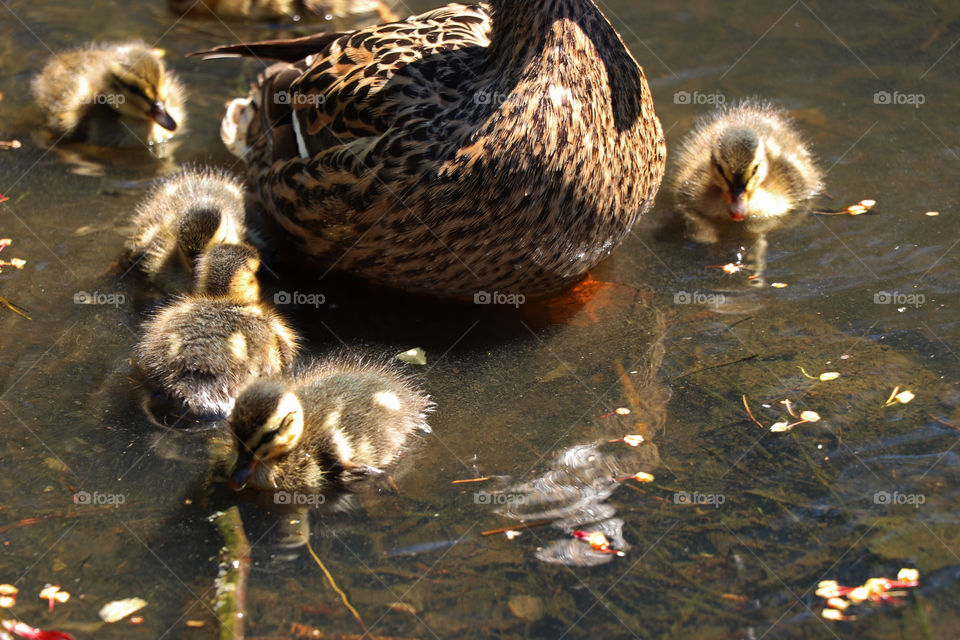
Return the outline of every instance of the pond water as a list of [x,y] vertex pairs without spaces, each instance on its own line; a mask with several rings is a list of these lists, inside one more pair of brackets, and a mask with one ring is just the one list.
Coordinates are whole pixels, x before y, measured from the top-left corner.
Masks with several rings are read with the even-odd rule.
[[[956,634],[960,573],[958,327],[958,134],[960,9],[947,2],[838,3],[681,0],[666,4],[606,0],[600,4],[646,71],[671,150],[713,104],[757,94],[788,108],[820,156],[834,210],[867,198],[879,201],[870,215],[806,218],[770,236],[767,280],[789,286],[750,288],[744,276],[706,267],[733,262],[738,247],[693,245],[676,230],[668,187],[625,243],[564,303],[499,310],[389,294],[339,277],[313,281],[280,271],[264,280],[265,290],[323,294],[325,305],[283,308],[316,356],[343,348],[390,354],[421,346],[429,363],[418,370],[438,406],[428,435],[394,474],[398,491],[376,486],[310,516],[311,544],[375,636],[402,638],[944,638]],[[223,103],[244,92],[258,69],[256,62],[198,62],[182,54],[220,43],[282,36],[288,27],[176,19],[162,2],[3,0],[0,5],[0,139],[19,138],[23,148],[0,152],[0,236],[14,239],[1,257],[26,259],[23,270],[3,269],[0,294],[25,309],[32,321],[0,307],[0,580],[21,588],[10,617],[84,638],[220,638],[212,604],[222,542],[211,516],[237,503],[216,463],[225,442],[213,432],[172,429],[147,418],[131,358],[142,320],[163,296],[118,267],[130,213],[153,179],[183,162],[208,163],[240,171],[217,136]],[[92,156],[75,147],[46,148],[27,87],[51,51],[96,38],[155,41],[189,88],[189,131],[166,161],[136,151]],[[292,514],[240,500],[252,551],[246,622],[247,638],[349,637],[362,631],[304,548],[283,544]],[[822,579],[856,587],[871,577],[894,577],[902,566],[918,568],[921,582],[897,603],[859,606],[855,621],[826,621],[815,589]],[[111,599],[145,598],[142,623],[100,624],[96,611]],[[787,417],[785,399],[823,419],[776,434],[750,420],[743,399],[766,428]],[[569,534],[575,529],[604,531],[624,557],[591,552]],[[51,612],[36,595],[49,582],[73,594]],[[513,539],[481,532],[547,520]],[[916,395],[910,404],[884,403],[897,386]],[[610,442],[632,432],[647,437],[637,449]],[[653,483],[615,482],[640,470],[655,475]],[[107,304],[75,304],[82,291]],[[490,476],[483,484],[450,484],[456,480]],[[416,0],[410,12],[433,6]]]

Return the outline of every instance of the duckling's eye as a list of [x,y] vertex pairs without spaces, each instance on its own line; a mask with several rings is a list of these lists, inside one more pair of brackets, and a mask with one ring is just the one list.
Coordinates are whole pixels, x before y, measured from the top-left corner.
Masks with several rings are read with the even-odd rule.
[[117,77],[114,78],[116,86],[125,92],[132,95],[141,97],[148,102],[152,102],[151,97],[147,95],[140,86],[127,82]]

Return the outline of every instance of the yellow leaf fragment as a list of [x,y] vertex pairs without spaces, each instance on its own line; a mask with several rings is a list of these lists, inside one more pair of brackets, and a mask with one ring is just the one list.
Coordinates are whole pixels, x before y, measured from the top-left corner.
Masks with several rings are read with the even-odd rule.
[[898,581],[902,581],[917,582],[919,579],[919,573],[917,569],[906,568],[902,568],[898,573],[897,578]]
[[844,598],[838,597],[832,597],[827,600],[827,605],[834,609],[841,610],[841,611],[846,609],[850,606],[850,602]]
[[827,372],[820,374],[819,381],[831,381],[836,379],[840,377],[840,373],[836,372]]
[[908,390],[906,390],[901,392],[895,396],[896,401],[902,404],[906,404],[910,402],[915,398],[915,394]]
[[788,283],[778,282],[773,282],[775,283],[771,283],[771,287],[780,289],[788,287]]
[[134,597],[110,602],[103,606],[99,611],[99,616],[105,623],[114,623],[121,620],[127,616],[147,606],[147,602],[143,599]]
[[929,217],[935,217],[940,215],[941,214],[937,211],[928,211],[924,214]]
[[644,436],[637,434],[632,434],[624,437],[623,442],[631,447],[635,447],[644,442]]
[[655,476],[651,474],[644,472],[639,472],[633,477],[637,482],[646,483],[655,481]]
[[786,432],[791,430],[793,425],[788,424],[785,420],[774,424],[770,427],[770,431],[777,433],[782,432]]
[[800,415],[800,419],[804,422],[817,422],[821,419],[819,414],[814,411],[803,411]]

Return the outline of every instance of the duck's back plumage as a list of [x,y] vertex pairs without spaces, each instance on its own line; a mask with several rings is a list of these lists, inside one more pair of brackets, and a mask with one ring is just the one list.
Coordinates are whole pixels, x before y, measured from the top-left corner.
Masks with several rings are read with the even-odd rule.
[[[458,296],[489,289],[537,294],[552,291],[584,273],[618,245],[653,199],[663,174],[665,147],[644,74],[592,0],[496,0],[490,5],[451,5],[398,22],[349,33],[316,37],[317,51],[296,62],[273,65],[261,77],[248,98],[232,103],[222,129],[229,148],[246,158],[250,180],[269,214],[297,241],[297,250],[323,263],[401,288]],[[238,46],[220,49],[219,53],[264,53]],[[270,43],[275,58],[287,59],[281,43]],[[304,40],[290,45],[303,53]]]

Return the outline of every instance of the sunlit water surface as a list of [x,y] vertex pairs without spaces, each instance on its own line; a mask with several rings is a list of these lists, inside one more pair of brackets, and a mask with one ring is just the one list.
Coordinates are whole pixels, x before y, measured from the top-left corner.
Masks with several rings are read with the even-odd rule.
[[[789,108],[818,153],[831,197],[818,204],[838,209],[868,197],[879,202],[870,216],[804,217],[795,227],[771,234],[767,280],[787,287],[748,288],[745,275],[706,268],[733,261],[737,246],[699,247],[677,233],[668,187],[632,235],[592,276],[604,283],[582,307],[491,309],[390,295],[328,276],[318,283],[281,272],[264,280],[266,290],[324,294],[325,305],[285,309],[315,355],[344,347],[386,354],[422,346],[429,364],[419,370],[438,406],[432,429],[395,473],[399,493],[374,486],[334,509],[311,514],[311,543],[376,636],[432,638],[829,638],[945,638],[955,634],[960,564],[958,412],[957,197],[960,11],[946,2],[631,2],[599,2],[646,71],[671,149],[713,104],[755,94]],[[5,437],[0,440],[0,579],[22,590],[11,616],[83,638],[215,638],[218,622],[211,609],[221,540],[209,517],[237,502],[212,460],[223,453],[222,438],[152,423],[140,408],[144,393],[130,360],[142,320],[163,298],[137,274],[117,271],[129,214],[152,180],[182,162],[209,163],[240,170],[217,136],[223,102],[244,92],[260,66],[255,62],[197,62],[182,55],[217,43],[283,36],[288,28],[175,19],[161,2],[11,0],[0,8],[0,139],[20,138],[23,149],[0,152],[0,236],[15,240],[1,256],[27,259],[24,270],[3,269],[1,295],[28,310],[32,322],[0,307],[0,411]],[[156,42],[189,87],[189,133],[165,162],[140,151],[97,158],[69,146],[48,151],[26,87],[51,51],[89,40],[133,38]],[[336,637],[361,631],[303,548],[283,547],[286,516],[245,500],[241,506],[253,548],[247,607],[247,637]],[[903,568],[917,567],[922,580],[901,605],[861,606],[852,622],[823,621],[815,585],[826,578],[851,586]],[[123,621],[103,630],[96,611],[107,601],[134,596],[148,600],[139,626]],[[765,427],[787,417],[784,399],[823,418],[783,434],[770,433],[749,419],[742,397]],[[575,529],[604,531],[624,557],[593,553],[569,535]],[[50,582],[73,596],[50,613],[36,594]],[[522,522],[551,520],[514,538],[480,533]],[[914,402],[883,407],[895,386],[915,392]],[[648,441],[635,449],[606,441],[641,432]],[[657,476],[649,485],[614,480],[640,470]],[[82,291],[117,304],[74,304]],[[805,376],[832,371],[842,376],[823,383]],[[483,484],[450,484],[457,479],[492,476]]]

